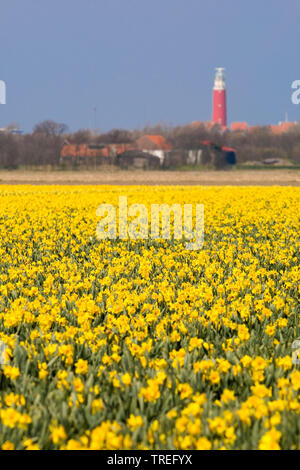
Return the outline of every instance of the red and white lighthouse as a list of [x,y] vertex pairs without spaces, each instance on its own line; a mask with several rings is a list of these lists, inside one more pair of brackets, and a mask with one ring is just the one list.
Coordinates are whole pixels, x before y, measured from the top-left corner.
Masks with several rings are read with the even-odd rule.
[[217,123],[223,127],[227,127],[226,106],[226,91],[224,69],[225,68],[219,67],[216,70],[214,83],[213,94],[213,122]]

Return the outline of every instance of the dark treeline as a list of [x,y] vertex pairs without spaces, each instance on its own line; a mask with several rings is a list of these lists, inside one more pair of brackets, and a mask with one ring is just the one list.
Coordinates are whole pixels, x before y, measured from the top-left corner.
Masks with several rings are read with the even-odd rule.
[[9,169],[43,167],[57,168],[60,163],[60,152],[64,142],[95,144],[122,143],[134,143],[136,139],[145,134],[154,134],[163,136],[176,148],[191,149],[196,148],[200,140],[209,140],[219,145],[235,148],[238,163],[262,161],[267,158],[287,159],[297,164],[300,164],[300,125],[296,125],[288,132],[279,135],[273,134],[269,128],[261,126],[250,132],[232,131],[220,132],[219,127],[215,126],[209,130],[204,125],[190,126],[178,126],[174,127],[163,124],[158,124],[154,126],[148,126],[143,129],[130,131],[121,129],[114,129],[104,134],[96,134],[84,129],[70,134],[66,125],[49,121],[45,121],[36,125],[31,134],[18,135],[7,132],[0,132],[0,167]]

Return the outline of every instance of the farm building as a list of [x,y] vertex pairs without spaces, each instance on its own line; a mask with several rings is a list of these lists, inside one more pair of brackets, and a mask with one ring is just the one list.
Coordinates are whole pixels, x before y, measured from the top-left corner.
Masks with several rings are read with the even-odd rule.
[[171,150],[172,146],[171,145],[163,136],[159,135],[145,135],[136,140],[136,145],[139,150],[164,150],[166,151]]
[[167,168],[186,166],[208,165],[212,166],[216,169],[229,168],[236,163],[235,151],[231,148],[218,146],[210,141],[202,141],[198,145],[196,149],[174,149],[167,152],[164,161],[164,167]]
[[172,148],[172,145],[163,137],[159,135],[144,135],[138,139],[135,143],[103,144],[76,144],[66,141],[61,149],[60,158],[60,163],[68,167],[79,167],[94,168],[106,164],[114,164],[122,168],[144,168],[142,169],[174,168],[182,166],[212,166],[216,169],[229,168],[236,163],[235,151],[231,148],[219,146],[210,141],[203,140],[198,143],[196,147],[190,148]]
[[79,166],[87,166],[85,167],[96,166],[106,164],[114,164],[118,154],[132,148],[132,144],[73,144],[66,142],[61,149],[60,158],[60,163],[65,165],[74,167]]
[[137,149],[146,152],[150,153],[160,159],[160,164],[162,167],[165,159],[165,154],[172,149],[172,145],[161,135],[145,135],[136,140],[136,145]]
[[190,150],[186,149],[173,149],[166,153],[163,164],[163,168],[170,168],[184,166],[194,166],[203,164],[204,153],[202,149],[194,149]]
[[209,164],[210,164],[216,169],[227,169],[231,168],[236,162],[236,157],[235,150],[231,148],[223,146],[222,147],[208,141],[204,141],[209,150],[210,160]]
[[117,156],[117,164],[120,168],[125,169],[131,168],[148,169],[159,169],[161,165],[161,161],[159,157],[150,153],[144,151],[138,150],[129,150],[121,153]]
[[236,154],[234,149],[229,147],[224,146],[222,147],[221,147],[223,155],[224,163],[226,165],[232,165],[236,164]]

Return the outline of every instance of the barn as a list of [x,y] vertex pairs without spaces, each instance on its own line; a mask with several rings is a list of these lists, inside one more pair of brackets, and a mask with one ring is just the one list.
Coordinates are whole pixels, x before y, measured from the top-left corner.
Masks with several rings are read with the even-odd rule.
[[159,169],[161,165],[161,162],[159,157],[147,152],[142,151],[138,150],[129,150],[124,152],[117,155],[116,161],[118,166],[123,169],[135,168],[140,169],[146,170],[151,169]]
[[184,166],[213,166],[215,169],[230,168],[236,163],[236,158],[234,149],[227,147],[222,147],[217,145],[210,141],[202,141],[194,148],[186,149],[188,148],[180,149],[176,148],[166,152],[163,165],[164,168],[174,168]]
[[84,166],[88,168],[91,167],[95,167],[107,164],[115,164],[115,161],[118,154],[130,149],[132,149],[132,145],[128,144],[77,144],[65,142],[60,153],[60,163],[68,167],[79,167]]

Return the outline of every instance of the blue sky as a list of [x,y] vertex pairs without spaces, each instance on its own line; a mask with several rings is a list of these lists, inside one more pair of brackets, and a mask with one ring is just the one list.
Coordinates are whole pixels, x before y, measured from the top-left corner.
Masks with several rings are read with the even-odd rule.
[[0,0],[1,11],[0,22],[0,79],[7,83],[7,105],[0,105],[0,128],[14,120],[28,133],[39,120],[50,119],[67,124],[71,130],[94,127],[94,109],[96,105],[96,126],[104,132],[112,128],[138,128],[161,121],[172,125],[185,124],[195,120],[211,120],[213,75],[216,66],[226,67],[228,121],[246,121],[250,124],[270,124],[283,120],[286,111],[290,120],[300,120],[300,106],[291,103],[291,82],[300,78],[299,33],[300,0],[53,0]]

